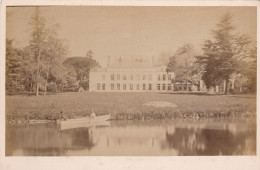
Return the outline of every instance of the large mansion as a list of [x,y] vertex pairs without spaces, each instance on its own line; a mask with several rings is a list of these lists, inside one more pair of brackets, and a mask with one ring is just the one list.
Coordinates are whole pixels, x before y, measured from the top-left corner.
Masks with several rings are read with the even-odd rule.
[[134,58],[136,59],[130,58],[125,59],[119,58],[112,58],[108,57],[107,68],[102,68],[90,71],[89,78],[89,91],[109,91],[111,92],[116,91],[125,92],[129,92],[134,91],[132,92],[157,91],[173,91],[174,87],[172,81],[175,76],[173,72],[166,72],[166,67],[163,66],[159,67],[154,67],[154,60],[148,61],[142,58]]

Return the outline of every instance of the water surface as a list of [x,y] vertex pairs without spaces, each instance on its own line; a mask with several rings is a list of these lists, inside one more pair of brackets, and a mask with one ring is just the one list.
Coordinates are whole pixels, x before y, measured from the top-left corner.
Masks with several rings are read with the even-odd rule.
[[133,156],[153,156],[157,155],[172,156],[183,155],[187,156],[198,155],[256,155],[256,127],[255,123],[249,120],[224,121],[214,120],[201,121],[185,120],[151,120],[149,121],[111,121],[103,125],[84,127],[80,127],[71,129],[61,130],[60,126],[54,123],[34,125],[25,124],[21,125],[8,125],[6,133],[6,156],[13,156],[78,156],[99,155],[114,156],[130,155]]

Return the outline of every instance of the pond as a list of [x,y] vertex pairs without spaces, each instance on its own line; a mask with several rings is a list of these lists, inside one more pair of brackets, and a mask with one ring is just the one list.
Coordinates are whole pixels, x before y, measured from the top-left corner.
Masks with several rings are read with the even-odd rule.
[[241,120],[152,120],[128,121],[111,121],[98,125],[86,127],[75,127],[72,129],[61,129],[60,125],[53,123],[32,125],[28,124],[24,124],[8,125],[6,131],[6,156],[94,156],[158,156],[156,155],[171,156],[216,155],[256,155],[256,124],[254,119],[253,121],[245,119]]

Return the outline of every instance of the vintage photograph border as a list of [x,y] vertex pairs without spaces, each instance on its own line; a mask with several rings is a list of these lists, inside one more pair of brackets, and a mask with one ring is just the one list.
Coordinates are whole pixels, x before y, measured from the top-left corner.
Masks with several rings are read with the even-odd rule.
[[[259,33],[260,3],[257,1],[154,1],[144,1],[146,0],[138,1],[102,1],[104,0],[97,1],[93,0],[89,1],[71,0],[40,0],[42,1],[34,0],[2,0],[0,11],[0,58],[0,93],[1,97],[0,108],[0,158],[0,169],[6,170],[21,169],[27,170],[44,169],[88,169],[86,170],[93,169],[135,169],[197,169],[203,170],[206,169],[215,169],[240,170],[245,169],[256,170],[260,169],[260,151],[258,146],[259,142],[259,116],[257,116],[257,156],[175,156],[163,156],[157,157],[153,156],[149,157],[137,156],[110,157],[98,156],[85,156],[77,157],[79,156],[40,157],[41,156],[33,157],[6,157],[5,154],[5,46],[6,24],[6,6],[35,6],[58,5],[74,6],[83,5],[100,6],[104,5],[109,6],[257,6],[257,40],[260,39]],[[257,62],[257,66],[260,67],[259,54],[259,41],[257,44],[258,49],[257,54],[258,58]],[[257,89],[257,105],[259,102],[259,92]],[[258,72],[257,76],[257,80],[259,80],[259,69],[257,68]],[[257,88],[258,90],[260,86],[258,82]],[[258,106],[257,108],[257,114],[259,111]]]

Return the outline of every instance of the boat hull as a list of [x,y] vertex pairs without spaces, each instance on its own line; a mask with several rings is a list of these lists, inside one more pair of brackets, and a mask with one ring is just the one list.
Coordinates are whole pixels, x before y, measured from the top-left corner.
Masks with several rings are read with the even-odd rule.
[[110,122],[106,121],[110,119],[110,115],[104,115],[102,116],[98,116],[92,119],[88,117],[81,118],[75,119],[61,120],[60,123],[61,130],[63,130],[75,128],[87,127],[96,126],[109,126],[110,124]]

